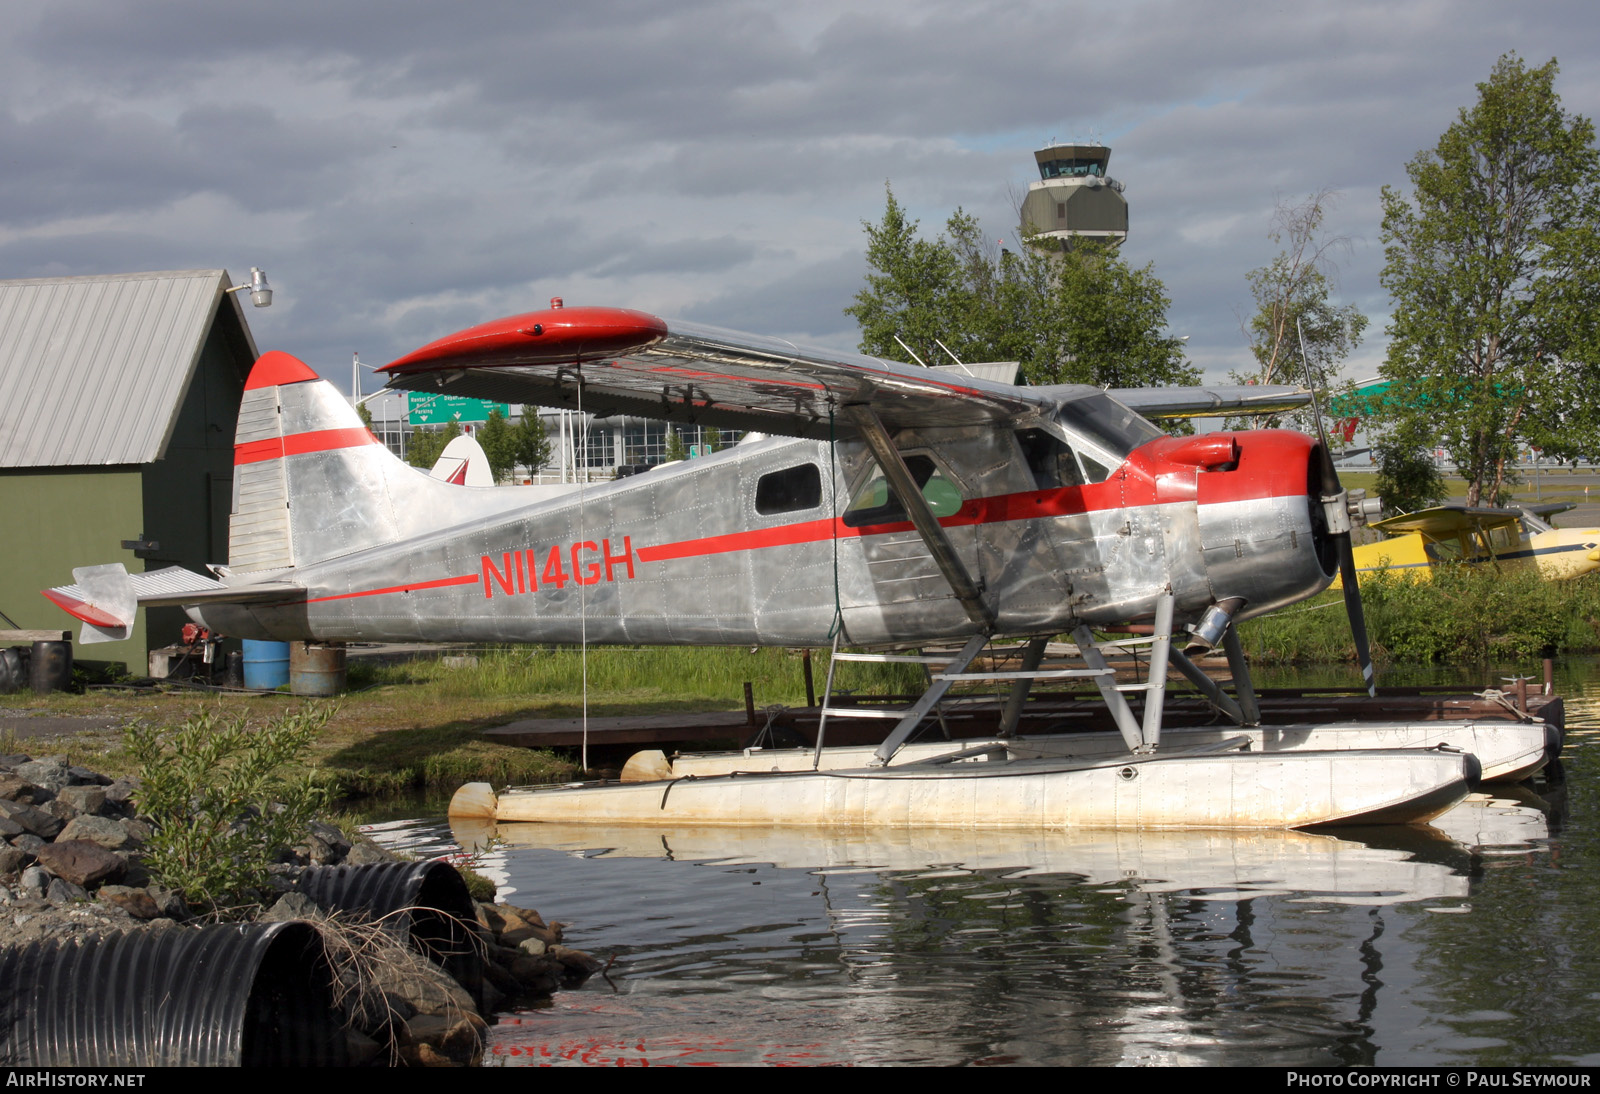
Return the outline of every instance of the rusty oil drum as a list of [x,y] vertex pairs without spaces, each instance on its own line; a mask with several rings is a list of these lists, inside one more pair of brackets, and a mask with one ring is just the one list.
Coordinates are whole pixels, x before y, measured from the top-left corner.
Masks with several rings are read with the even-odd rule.
[[332,697],[345,691],[346,675],[346,649],[344,645],[296,641],[290,644],[290,690],[293,695],[312,697]]
[[72,682],[73,654],[71,642],[63,641],[37,641],[32,644],[30,664],[30,681],[33,691],[39,694],[68,689]]

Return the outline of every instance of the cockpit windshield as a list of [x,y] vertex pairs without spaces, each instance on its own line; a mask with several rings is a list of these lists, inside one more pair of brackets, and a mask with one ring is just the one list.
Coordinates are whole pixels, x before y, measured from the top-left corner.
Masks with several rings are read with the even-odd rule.
[[1059,414],[1063,425],[1119,460],[1137,447],[1165,435],[1162,431],[1130,408],[1105,393],[1098,393],[1066,403]]

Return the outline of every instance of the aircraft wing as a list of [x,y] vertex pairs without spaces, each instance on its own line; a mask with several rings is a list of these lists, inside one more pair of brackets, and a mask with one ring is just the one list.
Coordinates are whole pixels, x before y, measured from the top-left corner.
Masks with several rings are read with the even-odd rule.
[[1454,536],[1464,531],[1488,530],[1504,525],[1516,525],[1522,517],[1520,510],[1494,507],[1471,507],[1455,505],[1444,505],[1388,518],[1370,525],[1390,536],[1419,533],[1430,538],[1444,538]]
[[1310,402],[1310,391],[1291,385],[1219,385],[1212,386],[1109,389],[1109,394],[1146,417],[1155,418],[1186,417],[1214,417],[1232,414],[1262,414],[1282,412],[1304,406]]
[[573,307],[539,311],[492,321],[443,338],[381,368],[391,387],[569,409],[581,409],[601,417],[620,414],[822,439],[848,428],[838,406],[869,402],[888,427],[964,425],[1032,416],[1046,403],[1023,389],[978,378],[844,352],[803,347],[782,339],[751,335],[615,308]]
[[[580,408],[601,417],[621,414],[820,439],[851,431],[838,407],[869,403],[886,426],[954,426],[1024,420],[1067,399],[1097,393],[1085,386],[1021,387],[979,375],[979,367],[927,368],[841,351],[800,346],[783,339],[758,336],[616,308],[576,307],[549,309],[495,320],[442,338],[381,368],[393,388],[571,409]],[[1110,392],[1144,412],[1164,416],[1230,412],[1252,404],[1232,389],[1180,388],[1153,393],[1127,390]],[[1277,409],[1292,389],[1240,388],[1268,409]]]

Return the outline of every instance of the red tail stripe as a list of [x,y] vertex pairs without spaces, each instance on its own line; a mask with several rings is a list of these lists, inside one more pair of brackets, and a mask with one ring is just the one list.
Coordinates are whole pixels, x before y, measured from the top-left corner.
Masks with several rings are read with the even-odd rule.
[[87,603],[52,589],[42,591],[42,595],[76,618],[101,628],[110,629],[124,626],[122,621]]
[[237,445],[235,449],[235,466],[295,455],[381,443],[363,426],[298,433],[280,438],[271,438]]

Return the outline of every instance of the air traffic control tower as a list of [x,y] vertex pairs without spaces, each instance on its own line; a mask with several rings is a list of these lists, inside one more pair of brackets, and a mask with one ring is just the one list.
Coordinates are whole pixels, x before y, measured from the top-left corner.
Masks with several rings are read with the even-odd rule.
[[1034,152],[1041,179],[1031,183],[1021,209],[1021,235],[1068,251],[1078,239],[1096,239],[1119,245],[1128,232],[1128,208],[1121,183],[1106,175],[1111,149],[1102,145],[1052,145]]

